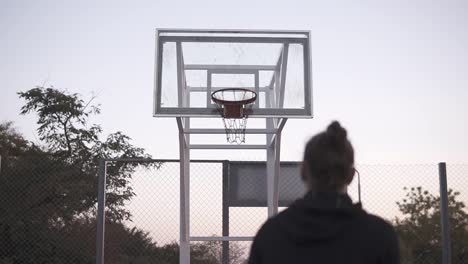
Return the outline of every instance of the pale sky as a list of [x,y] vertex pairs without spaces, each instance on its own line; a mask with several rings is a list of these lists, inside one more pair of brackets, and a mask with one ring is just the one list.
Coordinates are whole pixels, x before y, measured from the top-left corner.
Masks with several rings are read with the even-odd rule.
[[[81,94],[86,98],[97,95],[96,102],[102,104],[102,114],[94,120],[102,125],[106,133],[120,130],[132,137],[136,145],[144,147],[156,158],[178,158],[178,141],[176,121],[172,118],[160,119],[152,117],[155,28],[256,29],[292,29],[312,31],[313,102],[315,118],[306,120],[289,120],[283,133],[281,160],[301,160],[304,142],[336,118],[347,128],[356,150],[357,163],[402,164],[447,162],[452,163],[468,163],[468,1],[391,0],[385,1],[275,1],[271,0],[249,1],[240,0],[232,1],[40,1],[0,0],[0,79],[3,83],[0,89],[0,121],[14,121],[19,131],[33,141],[37,137],[34,115],[18,116],[19,110],[23,103],[15,93],[41,85],[52,86]],[[402,185],[424,183],[437,190],[436,166],[432,166],[430,180],[412,178],[410,174],[398,173],[399,178],[393,178],[395,172],[393,168],[366,173],[382,176],[382,180],[368,177],[363,179],[363,196],[369,206],[375,197],[386,197],[385,202],[374,203],[376,209],[383,203],[393,205],[397,197],[402,197]],[[263,151],[192,151],[192,158],[209,158],[239,160],[262,160],[265,156]],[[173,208],[176,222],[177,208]]]
[[[35,134],[34,116],[18,116],[19,109],[23,103],[15,94],[38,85],[50,85],[80,93],[87,99],[94,93],[102,107],[102,115],[95,121],[102,124],[106,132],[121,130],[133,138],[135,143],[146,148],[155,158],[178,158],[177,127],[174,119],[155,119],[152,115],[155,28],[300,29],[312,31],[312,56],[315,118],[307,120],[289,120],[283,133],[282,160],[301,160],[304,142],[334,119],[339,119],[348,130],[357,152],[357,163],[403,163],[448,161],[453,162],[467,162],[468,155],[468,40],[468,1],[205,1],[1,1],[0,5],[0,78],[3,82],[0,95],[0,120],[14,120],[19,130],[32,140]],[[255,159],[263,153],[253,151],[239,154],[228,152],[226,158],[238,158]],[[192,157],[212,157],[207,151],[192,151]]]

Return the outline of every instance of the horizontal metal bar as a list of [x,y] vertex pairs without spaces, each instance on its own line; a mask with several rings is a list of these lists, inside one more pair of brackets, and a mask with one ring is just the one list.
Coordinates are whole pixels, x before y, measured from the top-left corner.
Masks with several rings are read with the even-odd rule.
[[178,42],[176,41],[185,42],[212,42],[235,43],[275,43],[279,44],[288,43],[298,43],[302,44],[306,43],[307,38],[282,37],[254,36],[256,37],[234,36],[174,36],[167,36],[159,35],[159,42]]
[[[202,114],[196,113],[198,114],[180,113],[171,113],[163,112],[165,113],[158,112],[160,113],[155,113],[154,112],[153,117],[158,118],[173,118],[181,116],[183,117],[194,118],[220,118],[219,112],[216,114],[210,115]],[[254,115],[249,115],[249,118],[279,118],[277,117],[292,119],[312,119],[315,117],[308,115],[300,115],[284,114],[280,115],[268,114],[261,115],[258,114]]]
[[241,236],[231,237],[227,237],[225,236],[221,237],[217,237],[211,236],[213,237],[190,237],[190,241],[253,241],[254,237]]
[[[184,132],[184,133],[189,134],[225,134],[227,130],[223,129],[186,129]],[[277,130],[273,129],[246,129],[245,134],[275,134]]]
[[186,64],[185,66],[185,70],[220,70],[218,69],[227,70],[250,70],[257,71],[255,70],[269,71],[273,71],[276,69],[276,65],[214,65],[194,64]]
[[213,69],[209,71],[213,74],[228,74],[232,75],[233,74],[252,75],[256,74],[259,71],[255,69],[254,70],[248,69]]
[[[190,86],[188,87],[190,92],[205,92],[208,90],[207,87],[194,87]],[[227,88],[234,88],[232,87],[211,87],[211,90],[214,91]],[[260,92],[264,92],[271,88],[267,86],[265,87],[260,87]],[[253,90],[255,90],[255,87],[241,87],[243,88]]]
[[[173,163],[177,163],[181,161],[178,159],[157,159],[135,158],[110,158],[108,159],[103,159],[104,161],[109,162],[114,162],[118,161],[127,162],[150,162]],[[219,163],[223,162],[228,161],[232,164],[238,164],[257,165],[255,164],[264,165],[266,161],[238,161],[214,159],[213,160],[205,159],[200,160],[198,159],[192,159],[194,160],[190,160],[190,162],[195,163]],[[281,164],[283,165],[290,166],[299,165],[302,163],[299,161],[281,161]]]
[[[155,117],[216,117],[220,117],[218,108],[184,107],[186,108],[172,107],[159,107],[154,114]],[[285,117],[292,118],[313,118],[310,115],[310,109],[296,109],[260,108],[252,109],[252,112],[249,116],[249,118],[259,117],[260,118],[268,117],[281,118]]]
[[[103,159],[104,161],[109,162],[136,162],[140,163],[147,162],[151,162],[172,163],[178,163],[181,161],[178,159],[155,159],[135,158],[112,158],[108,159]],[[205,160],[190,160],[190,162],[195,163],[221,163],[226,161],[228,160],[221,160],[217,159],[211,160],[207,160],[203,159]]]
[[234,144],[230,145],[224,144],[225,145],[217,144],[192,144],[188,147],[190,147],[190,149],[245,149],[266,149],[267,147],[267,145],[244,145]]
[[[107,159],[102,159],[106,162],[136,162],[140,163],[151,162],[162,162],[161,160],[157,159],[138,158],[137,158],[111,158]],[[177,160],[172,160],[175,161]],[[167,161],[169,161],[168,159]]]
[[241,33],[264,34],[303,34],[307,35],[311,32],[308,30],[272,30],[266,29],[260,30],[238,29],[188,29],[166,28],[158,28],[156,29],[158,32],[165,33],[232,33],[230,34],[237,33]]

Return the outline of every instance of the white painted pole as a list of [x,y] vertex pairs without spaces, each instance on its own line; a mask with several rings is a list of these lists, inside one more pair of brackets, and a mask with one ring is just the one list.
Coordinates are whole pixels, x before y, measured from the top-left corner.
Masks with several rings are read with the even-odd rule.
[[275,152],[274,163],[273,180],[272,178],[273,184],[273,213],[275,216],[278,212],[279,196],[279,188],[280,166],[280,157],[281,135],[281,128],[280,130],[279,128],[274,141],[275,147]]
[[267,150],[267,196],[268,216],[269,218],[274,216],[277,212],[277,201],[275,204],[275,182],[276,174],[275,176],[276,170],[276,138],[272,140],[275,142],[269,146]]
[[[273,217],[278,213],[279,193],[280,162],[280,154],[281,138],[282,130],[287,120],[288,119],[282,119],[278,121],[277,132],[275,135],[267,135],[268,142],[272,142],[268,145],[267,152],[267,197],[268,213],[268,217]],[[267,128],[274,126],[274,121],[267,119]]]
[[[189,201],[190,203],[189,194],[189,186],[190,158],[188,145],[189,143],[189,135],[185,135],[183,132],[184,128],[182,118],[178,117],[177,121],[179,129],[179,137],[180,159],[180,237],[179,248],[180,246],[179,263],[182,264],[190,264],[190,227],[189,222],[190,212]],[[185,119],[184,122],[186,124],[189,122]]]
[[278,90],[277,91],[277,99],[278,107],[282,109],[284,105],[285,89],[286,80],[287,66],[289,50],[289,44],[285,43],[283,47],[283,52],[281,58],[280,79],[280,86]]
[[[275,202],[275,189],[278,187],[275,187],[276,172],[277,154],[276,156],[277,138],[278,133],[274,136],[269,134],[267,137],[267,142],[273,142],[267,146],[267,152],[267,187],[266,185],[267,191],[267,196],[268,218],[272,217],[277,214],[278,208],[278,201]],[[271,118],[267,118],[266,123],[267,121],[267,129],[274,128],[274,120]]]
[[274,165],[275,149],[275,144],[272,144],[268,147],[267,152],[267,173],[266,177],[268,178],[266,180],[267,186],[266,185],[267,191],[267,200],[268,218],[274,216],[273,201],[273,192],[274,188],[273,183]]

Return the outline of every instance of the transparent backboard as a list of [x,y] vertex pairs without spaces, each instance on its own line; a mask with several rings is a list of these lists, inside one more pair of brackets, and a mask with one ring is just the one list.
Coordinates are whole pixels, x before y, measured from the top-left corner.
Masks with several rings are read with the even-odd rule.
[[310,56],[310,33],[306,31],[244,31],[222,30],[192,30],[160,29],[156,32],[156,51],[154,116],[219,117],[220,113],[211,99],[211,94],[217,90],[227,88],[243,88],[257,92],[257,99],[252,108],[251,117],[292,117],[303,118],[312,117],[312,90]]

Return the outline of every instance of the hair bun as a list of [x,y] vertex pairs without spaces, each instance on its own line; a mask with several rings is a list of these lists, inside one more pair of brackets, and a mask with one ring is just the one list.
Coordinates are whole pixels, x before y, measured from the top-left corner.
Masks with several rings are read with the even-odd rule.
[[328,137],[332,139],[332,141],[339,144],[343,143],[344,144],[347,139],[347,131],[342,127],[338,121],[333,121],[328,127],[326,133],[328,136]]

